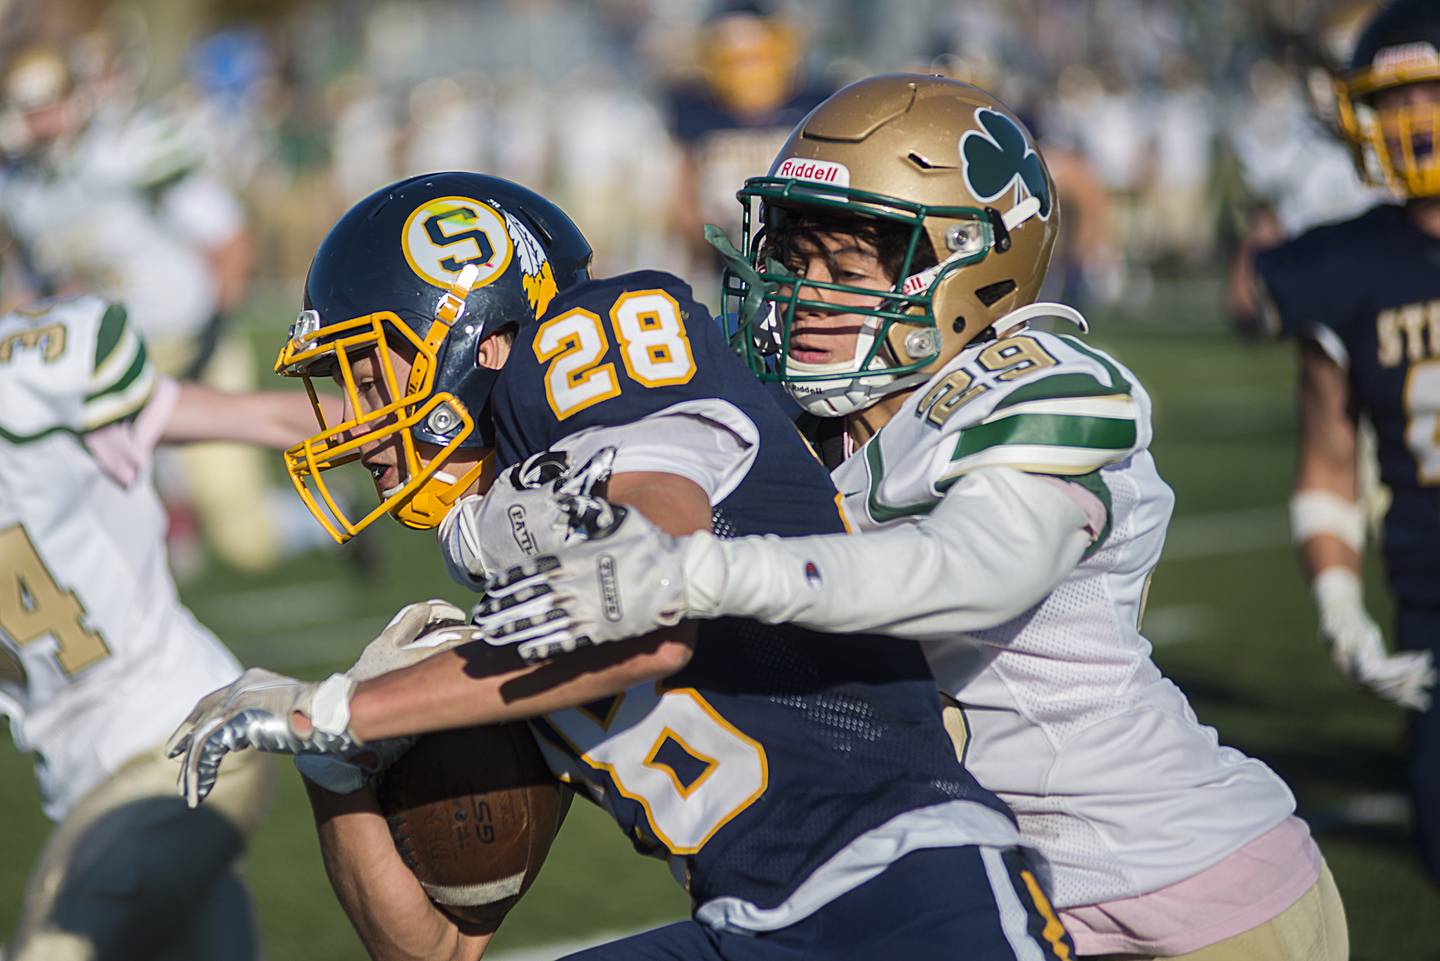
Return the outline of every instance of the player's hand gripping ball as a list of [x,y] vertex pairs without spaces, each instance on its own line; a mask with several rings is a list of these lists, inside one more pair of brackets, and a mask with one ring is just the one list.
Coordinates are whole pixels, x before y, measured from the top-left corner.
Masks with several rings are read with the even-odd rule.
[[428,734],[419,738],[414,747],[384,773],[379,786],[379,801],[398,851],[430,897],[441,909],[468,927],[484,933],[493,932],[537,876],[568,807],[570,795],[550,773],[527,726],[520,722]]

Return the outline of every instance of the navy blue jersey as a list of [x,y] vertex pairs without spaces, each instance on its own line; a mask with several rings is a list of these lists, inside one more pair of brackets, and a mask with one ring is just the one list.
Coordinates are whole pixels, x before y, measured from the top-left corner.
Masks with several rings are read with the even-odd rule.
[[1319,227],[1257,258],[1256,270],[1285,334],[1341,344],[1348,355],[1348,376],[1352,401],[1373,424],[1377,435],[1382,479],[1394,497],[1384,523],[1384,551],[1393,592],[1401,602],[1440,605],[1440,498],[1440,310],[1440,239],[1418,230],[1401,207],[1385,203],[1348,222]]
[[[725,619],[702,622],[693,659],[681,673],[582,708],[549,715],[533,723],[556,772],[577,779],[607,808],[640,850],[667,857],[698,905],[726,898],[763,910],[786,904],[808,877],[858,837],[906,814],[951,804],[998,831],[955,840],[966,816],[948,819],[940,833],[910,832],[914,848],[996,840],[1013,829],[1007,811],[960,766],[942,726],[934,682],[917,644],[867,636],[828,636],[792,627]],[[758,429],[760,452],[744,479],[714,507],[714,526],[719,535],[836,533],[844,530],[834,486],[786,416],[734,355],[704,307],[695,303],[687,286],[666,273],[640,272],[581,285],[556,298],[537,327],[521,333],[497,383],[493,401],[500,462],[514,462],[582,430],[630,423],[679,403],[720,398],[742,411]]]
[[[781,130],[783,139],[794,126],[834,91],[826,87],[810,87],[797,91],[771,111],[757,115],[737,114],[718,101],[703,87],[683,87],[671,92],[669,106],[672,129],[677,140],[693,145],[716,133],[735,130]],[[758,169],[768,167],[771,156]]]
[[686,88],[672,92],[669,104],[670,124],[675,139],[685,148],[694,164],[695,194],[687,201],[697,206],[701,220],[731,228],[739,228],[740,207],[735,198],[736,189],[746,178],[767,171],[794,126],[833,91],[819,88],[802,89],[770,112],[752,115],[738,115],[719,103],[703,88]]

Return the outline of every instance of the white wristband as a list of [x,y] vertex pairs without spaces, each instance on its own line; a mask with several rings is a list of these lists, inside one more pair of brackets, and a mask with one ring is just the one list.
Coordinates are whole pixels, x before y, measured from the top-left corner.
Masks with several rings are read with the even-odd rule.
[[1363,547],[1365,522],[1363,512],[1358,504],[1328,490],[1307,489],[1296,492],[1291,498],[1290,509],[1292,531],[1295,542],[1299,544],[1319,535],[1332,535],[1358,553]]
[[347,734],[350,721],[350,700],[357,682],[345,674],[334,674],[318,685],[312,698],[310,716],[311,723],[318,730],[328,734],[337,735]]
[[1343,566],[1332,566],[1322,569],[1316,576],[1312,584],[1312,592],[1318,608],[1323,612],[1342,608],[1363,608],[1363,589],[1359,578],[1355,572]]

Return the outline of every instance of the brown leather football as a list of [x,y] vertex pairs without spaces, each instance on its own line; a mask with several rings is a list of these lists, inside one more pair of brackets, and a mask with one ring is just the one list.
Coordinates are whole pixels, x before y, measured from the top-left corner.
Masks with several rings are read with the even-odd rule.
[[536,877],[563,819],[569,797],[547,768],[527,724],[510,723],[426,734],[384,774],[379,791],[380,803],[399,853],[435,903],[469,929],[492,933]]

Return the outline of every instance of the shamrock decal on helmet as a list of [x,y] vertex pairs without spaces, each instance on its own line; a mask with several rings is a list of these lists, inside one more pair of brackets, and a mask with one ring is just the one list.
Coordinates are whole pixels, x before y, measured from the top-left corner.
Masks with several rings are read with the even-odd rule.
[[1019,126],[1005,114],[983,107],[976,110],[976,120],[984,130],[969,130],[961,137],[959,145],[965,181],[975,196],[983,201],[993,201],[1013,187],[1018,191],[1023,189],[1040,201],[1040,218],[1048,218],[1052,202],[1049,186],[1040,156],[1028,142]]

